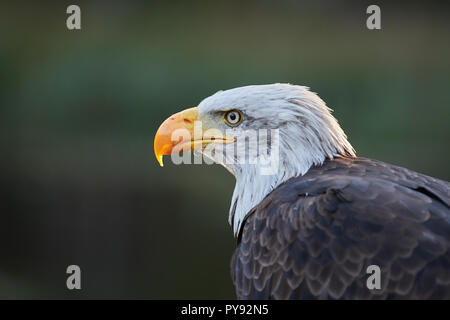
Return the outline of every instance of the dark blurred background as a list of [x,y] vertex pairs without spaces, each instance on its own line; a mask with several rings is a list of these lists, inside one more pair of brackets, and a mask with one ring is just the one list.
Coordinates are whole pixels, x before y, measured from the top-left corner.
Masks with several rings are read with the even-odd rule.
[[[226,170],[216,165],[176,166],[167,161],[165,168],[160,168],[153,154],[153,137],[160,123],[174,112],[195,105],[218,90],[253,84],[287,82],[309,86],[329,104],[360,156],[376,158],[446,180],[450,179],[450,130],[450,7],[446,2],[400,3],[352,1],[264,1],[222,2],[77,1],[37,2],[4,1],[0,8],[0,148],[0,298],[201,298],[214,299],[235,297],[229,271],[229,260],[236,244],[226,218],[235,180]],[[80,265],[82,272],[82,291],[66,290],[66,267],[71,264]],[[381,6],[382,30],[372,32],[366,28],[366,7],[373,3]],[[81,8],[82,30],[70,31],[66,29],[66,7],[77,3]]]

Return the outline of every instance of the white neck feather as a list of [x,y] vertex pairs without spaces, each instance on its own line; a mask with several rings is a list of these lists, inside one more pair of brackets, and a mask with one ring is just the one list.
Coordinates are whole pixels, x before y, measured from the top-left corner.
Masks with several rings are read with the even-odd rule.
[[[303,175],[314,165],[321,165],[327,157],[319,148],[313,149],[303,141],[294,137],[281,137],[279,165],[277,172],[271,175],[265,175],[261,174],[261,169],[258,164],[240,166],[238,170],[234,169],[230,170],[236,176],[236,182],[232,198],[229,216],[229,222],[233,229],[234,234],[237,238],[243,222],[247,214],[254,207],[258,204],[272,191],[281,184],[291,178],[296,176]],[[328,156],[332,158],[340,155],[335,151]],[[295,153],[290,146],[295,146]]]

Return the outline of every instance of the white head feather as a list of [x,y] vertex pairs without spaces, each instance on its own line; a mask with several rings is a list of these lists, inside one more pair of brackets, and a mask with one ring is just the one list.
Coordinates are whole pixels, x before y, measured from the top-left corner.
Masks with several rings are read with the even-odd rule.
[[[312,165],[321,165],[326,158],[330,159],[344,155],[355,156],[354,150],[337,121],[331,114],[324,101],[306,87],[287,84],[272,84],[268,85],[252,85],[219,92],[203,100],[198,106],[199,116],[206,122],[213,122],[216,128],[219,122],[223,124],[222,129],[227,129],[227,135],[231,133],[238,139],[245,139],[245,130],[279,129],[279,157],[278,170],[272,174],[261,174],[261,164],[238,163],[235,158],[228,156],[233,145],[225,145],[214,144],[215,152],[204,150],[204,154],[227,168],[236,177],[236,183],[232,199],[229,217],[229,221],[236,236],[247,213],[275,188],[290,178],[305,174]],[[217,115],[231,109],[238,109],[243,115],[243,121],[238,127],[230,128],[222,121],[218,121]],[[267,142],[259,140],[256,145],[249,144],[246,148],[258,153],[262,145],[266,146]]]

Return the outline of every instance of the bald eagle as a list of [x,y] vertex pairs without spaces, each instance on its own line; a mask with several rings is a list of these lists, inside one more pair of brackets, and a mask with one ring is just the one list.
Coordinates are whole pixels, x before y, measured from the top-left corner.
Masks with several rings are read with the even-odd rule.
[[[306,87],[287,84],[247,86],[219,92],[205,99],[195,108],[191,108],[169,117],[158,129],[154,144],[156,157],[162,166],[162,155],[182,156],[187,149],[201,153],[205,158],[221,164],[235,176],[236,182],[229,214],[229,221],[237,241],[237,247],[231,261],[231,272],[238,299],[450,299],[450,183],[379,161],[357,157],[345,134],[323,100]],[[371,278],[378,269],[378,284]]]

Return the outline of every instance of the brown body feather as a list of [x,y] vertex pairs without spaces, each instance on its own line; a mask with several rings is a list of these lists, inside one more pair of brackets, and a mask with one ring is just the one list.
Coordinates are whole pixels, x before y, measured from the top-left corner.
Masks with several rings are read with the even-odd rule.
[[[313,167],[303,176],[292,178],[274,190],[258,205],[248,213],[241,229],[237,248],[233,256],[231,267],[238,299],[450,299],[450,184],[406,169],[369,159],[345,157],[327,161],[321,166]],[[381,270],[381,290],[369,290],[366,285],[367,277],[366,268],[370,265],[378,265]]]

